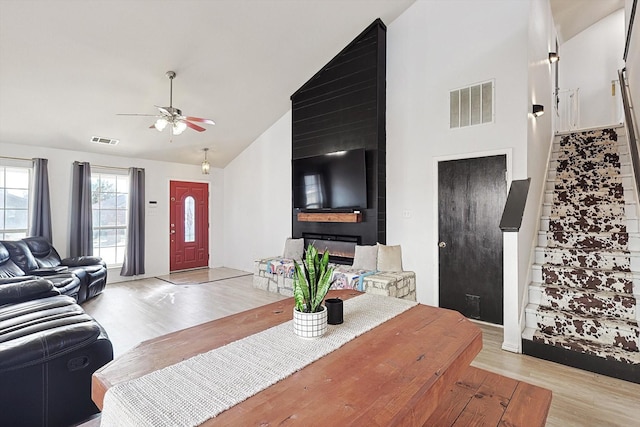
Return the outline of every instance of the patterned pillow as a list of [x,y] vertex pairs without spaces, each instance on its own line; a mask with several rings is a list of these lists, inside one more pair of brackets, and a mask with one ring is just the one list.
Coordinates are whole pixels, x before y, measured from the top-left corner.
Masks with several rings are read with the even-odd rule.
[[378,244],[378,249],[377,270],[381,271],[398,272],[403,271],[402,264],[401,245],[390,246]]
[[356,245],[354,258],[352,266],[355,269],[359,269],[363,270],[372,271],[376,270],[377,266],[378,254],[378,245],[362,246]]
[[304,238],[295,239],[291,238],[287,238],[285,245],[283,254],[283,258],[290,259],[298,261],[302,259],[304,251]]

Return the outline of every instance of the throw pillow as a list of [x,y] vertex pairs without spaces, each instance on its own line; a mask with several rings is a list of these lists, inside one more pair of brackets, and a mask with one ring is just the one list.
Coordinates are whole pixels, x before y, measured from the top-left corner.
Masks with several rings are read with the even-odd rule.
[[362,246],[356,245],[355,250],[354,258],[352,266],[354,269],[358,269],[370,271],[375,271],[377,267],[378,249],[377,245]]
[[379,244],[378,247],[378,251],[377,270],[382,271],[399,272],[403,271],[402,264],[401,245],[390,246]]
[[287,259],[298,260],[302,259],[304,251],[304,238],[295,239],[291,238],[287,238],[283,254],[283,258]]

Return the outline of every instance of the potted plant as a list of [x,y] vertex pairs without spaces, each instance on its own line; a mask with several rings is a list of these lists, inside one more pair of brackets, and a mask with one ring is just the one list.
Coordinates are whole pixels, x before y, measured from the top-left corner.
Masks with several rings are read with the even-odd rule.
[[323,335],[327,328],[327,310],[322,303],[332,283],[331,279],[335,268],[329,266],[329,254],[326,250],[321,258],[318,251],[311,243],[307,248],[301,265],[294,260],[293,294],[295,301],[293,324],[296,335],[305,338],[315,338]]

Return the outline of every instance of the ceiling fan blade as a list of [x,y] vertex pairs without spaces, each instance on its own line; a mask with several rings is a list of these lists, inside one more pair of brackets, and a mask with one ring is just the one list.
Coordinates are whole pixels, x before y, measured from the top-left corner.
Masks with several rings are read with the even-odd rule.
[[183,122],[189,127],[199,132],[205,131],[206,129],[202,127],[190,122],[186,120]]
[[184,118],[191,121],[193,121],[200,122],[212,125],[215,125],[215,123],[213,120],[209,119],[194,117],[188,116]]
[[115,115],[132,116],[141,116],[154,117],[158,117],[158,115],[156,114],[138,114],[122,113],[118,113]]

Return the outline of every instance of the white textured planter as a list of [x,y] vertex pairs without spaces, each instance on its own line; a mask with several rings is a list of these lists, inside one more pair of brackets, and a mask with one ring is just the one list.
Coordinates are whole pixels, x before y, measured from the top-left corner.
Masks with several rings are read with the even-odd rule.
[[306,313],[297,311],[294,306],[293,313],[293,321],[294,333],[301,338],[317,338],[323,335],[327,329],[327,310],[325,306],[322,306],[322,311],[314,313]]

